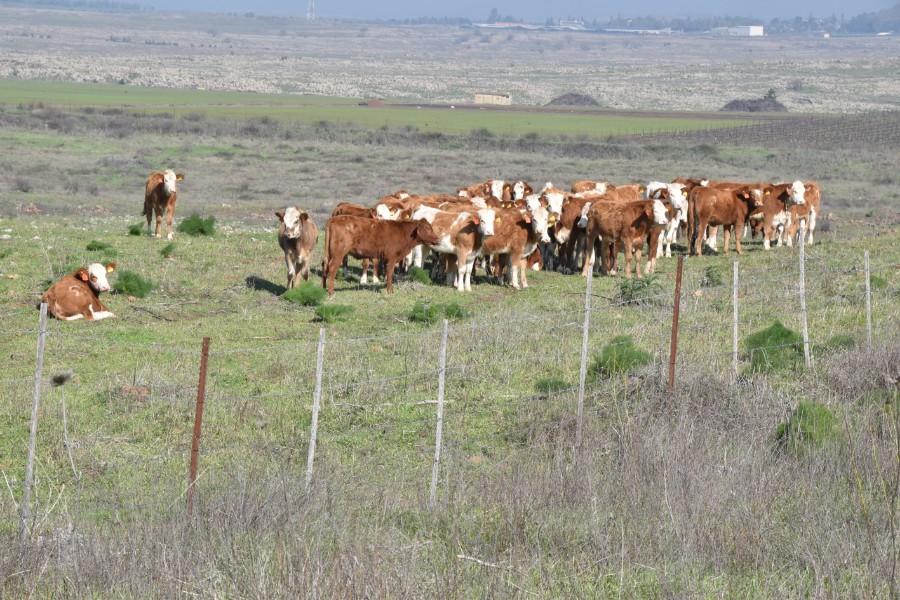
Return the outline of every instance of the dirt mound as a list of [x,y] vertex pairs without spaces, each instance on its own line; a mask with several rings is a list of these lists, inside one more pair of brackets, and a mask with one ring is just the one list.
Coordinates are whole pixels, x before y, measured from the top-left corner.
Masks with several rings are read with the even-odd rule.
[[553,99],[547,103],[547,106],[599,106],[599,103],[593,98],[587,95],[578,93],[568,93]]

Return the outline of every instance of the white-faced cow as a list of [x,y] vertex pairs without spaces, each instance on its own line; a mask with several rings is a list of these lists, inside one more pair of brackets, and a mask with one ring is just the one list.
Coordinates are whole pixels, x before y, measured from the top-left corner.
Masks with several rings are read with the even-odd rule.
[[65,276],[52,285],[41,297],[40,302],[48,304],[48,311],[55,318],[61,320],[75,320],[83,318],[87,320],[98,320],[115,316],[99,299],[100,293],[110,290],[107,274],[115,269],[115,263],[109,263],[105,265],[94,263],[87,267],[83,267],[71,274]]
[[162,172],[156,171],[151,173],[146,182],[145,199],[142,215],[146,216],[148,236],[150,234],[152,217],[155,213],[156,220],[155,237],[160,237],[163,214],[164,212],[166,217],[167,239],[173,239],[172,225],[177,196],[177,183],[184,179],[183,174],[168,169]]
[[291,289],[297,286],[299,277],[302,277],[304,281],[308,280],[312,252],[315,248],[318,238],[318,228],[307,212],[304,212],[298,205],[274,212],[279,219],[280,223],[278,237],[278,242],[283,252],[287,270],[287,289]]

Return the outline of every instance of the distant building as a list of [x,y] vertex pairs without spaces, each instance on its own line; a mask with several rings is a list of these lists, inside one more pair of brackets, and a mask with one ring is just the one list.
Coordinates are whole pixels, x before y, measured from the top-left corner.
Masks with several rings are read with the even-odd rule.
[[489,93],[475,92],[475,104],[507,105],[511,105],[511,95],[507,93]]
[[760,25],[755,25],[753,26],[737,26],[724,28],[724,35],[743,37],[759,37],[764,36],[764,26]]

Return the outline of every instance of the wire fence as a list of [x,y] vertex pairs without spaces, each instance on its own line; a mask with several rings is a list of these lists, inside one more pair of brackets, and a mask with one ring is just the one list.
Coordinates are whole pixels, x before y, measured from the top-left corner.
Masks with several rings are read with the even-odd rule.
[[[491,319],[464,320],[411,332],[333,339],[328,336],[275,343],[264,340],[222,347],[211,339],[205,383],[203,424],[195,489],[209,499],[237,471],[258,466],[298,485],[308,474],[310,438],[316,438],[312,488],[327,480],[329,468],[339,464],[353,470],[384,469],[393,485],[426,499],[436,464],[476,474],[483,463],[502,470],[504,453],[529,437],[535,411],[546,406],[567,407],[556,421],[559,444],[575,445],[574,426],[585,392],[589,398],[630,382],[613,383],[593,377],[593,362],[600,353],[618,344],[635,344],[653,357],[638,385],[664,385],[671,357],[674,280],[664,279],[637,300],[585,295],[584,278],[570,277],[573,301],[569,310],[523,314],[496,311]],[[33,392],[39,391],[39,434],[33,460],[33,483],[26,476],[27,441],[16,432],[0,452],[5,491],[0,504],[3,525],[39,532],[61,518],[111,524],[183,514],[185,510],[202,349],[100,338],[36,325],[5,332],[12,337],[44,338],[43,375],[37,387],[33,376],[0,379],[0,416],[12,432],[25,431]],[[871,260],[866,252],[857,257],[817,255],[788,270],[739,274],[739,262],[731,274],[717,263],[687,270],[681,281],[675,376],[694,367],[742,377],[748,368],[747,336],[778,321],[796,331],[801,330],[801,303],[806,307],[808,346],[815,355],[851,344],[864,347],[876,340],[898,339],[897,282],[900,265]],[[77,375],[112,352],[127,358],[95,380],[86,380]],[[312,414],[316,396],[321,406],[316,435]],[[23,512],[23,489],[33,484],[28,510]],[[436,445],[437,415],[442,412],[442,439]],[[19,354],[10,358],[23,365],[34,357]],[[517,425],[498,431],[500,421]]]

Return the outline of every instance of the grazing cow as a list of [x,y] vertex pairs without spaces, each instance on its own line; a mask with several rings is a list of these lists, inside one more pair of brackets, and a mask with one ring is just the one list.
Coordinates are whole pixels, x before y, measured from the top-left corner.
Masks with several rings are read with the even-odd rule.
[[173,239],[172,225],[177,196],[177,183],[184,179],[183,174],[168,169],[162,172],[156,171],[151,173],[146,182],[145,199],[142,215],[146,216],[148,236],[150,234],[152,217],[155,212],[156,222],[155,237],[160,237],[163,214],[165,212],[166,217],[167,239]]
[[496,211],[497,218],[494,223],[494,235],[483,239],[482,246],[482,254],[486,256],[506,255],[509,276],[512,287],[520,289],[519,274],[521,273],[521,288],[528,287],[527,278],[527,257],[533,253],[539,242],[550,242],[547,228],[549,215],[546,209],[540,206],[531,212],[516,209]]
[[[643,244],[656,226],[665,225],[668,221],[666,205],[661,200],[638,200],[623,202],[594,202],[588,211],[585,244],[587,258],[581,274],[586,277],[590,275],[594,260],[594,243],[601,237],[601,271],[602,275],[615,274],[610,270],[609,259],[613,256],[619,242],[624,243],[626,267],[626,277],[630,279],[632,255],[636,257],[636,275],[642,277],[640,263]],[[653,232],[654,236],[658,237],[658,232]]]
[[348,254],[356,258],[376,258],[386,263],[387,293],[393,293],[393,276],[396,264],[407,256],[414,246],[420,244],[435,245],[440,241],[429,223],[423,220],[390,221],[378,219],[370,219],[351,216],[337,216],[329,219],[325,226],[325,257],[323,263],[323,285],[330,295],[334,295],[334,281],[337,269]]
[[110,286],[107,277],[107,273],[112,272],[116,267],[115,263],[109,263],[105,265],[94,263],[86,267],[79,268],[76,272],[65,276],[51,286],[41,297],[40,303],[47,303],[50,314],[58,320],[75,320],[83,318],[87,320],[98,320],[115,316],[99,299],[100,293],[110,290]]
[[[426,206],[422,206],[411,215],[412,220],[423,219],[429,222],[438,238],[440,243],[428,245],[432,251],[444,255],[451,259],[446,274],[448,286],[455,284],[457,291],[471,291],[471,276],[475,261],[481,250],[483,240],[493,235],[496,218],[495,210],[488,208],[469,211],[446,211]],[[451,268],[455,265],[455,274]]]
[[794,237],[797,233],[797,228],[800,227],[801,232],[809,232],[805,243],[813,245],[813,235],[816,225],[816,218],[820,211],[821,193],[820,188],[816,182],[803,182],[798,180],[793,182],[791,190],[791,204],[789,208],[790,220],[788,224],[788,231],[787,242],[788,246],[792,246]]
[[308,214],[299,207],[295,206],[274,212],[280,222],[278,237],[278,242],[283,252],[287,270],[287,290],[296,287],[300,275],[304,281],[308,280],[312,252],[316,246],[318,238],[318,227]]
[[763,206],[762,193],[759,186],[743,185],[736,188],[720,188],[699,186],[692,191],[694,202],[694,216],[692,244],[696,255],[701,255],[702,233],[709,227],[715,228],[720,225],[724,227],[725,255],[729,252],[729,236],[733,231],[738,254],[742,254],[740,236],[744,225],[751,213]]
[[[365,218],[376,218],[377,206],[372,208],[361,205],[348,202],[341,202],[332,211],[332,217],[345,215],[354,216]],[[378,274],[379,266],[377,261],[370,261],[370,259],[363,259],[361,270],[360,283],[364,285],[368,282],[368,272],[371,263],[373,272],[372,279],[373,283],[379,283]],[[347,278],[347,258],[346,256],[341,266],[344,277]]]
[[584,206],[591,202],[590,198],[578,197],[571,197],[563,203],[561,215],[556,221],[553,232],[559,246],[559,265],[556,270],[569,274],[575,271],[576,255],[579,245],[583,240],[585,230],[579,223]]

